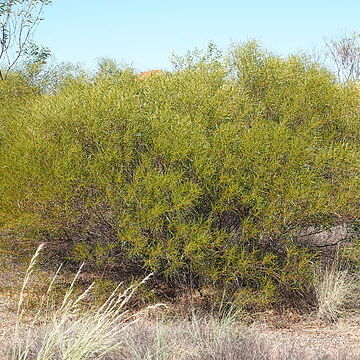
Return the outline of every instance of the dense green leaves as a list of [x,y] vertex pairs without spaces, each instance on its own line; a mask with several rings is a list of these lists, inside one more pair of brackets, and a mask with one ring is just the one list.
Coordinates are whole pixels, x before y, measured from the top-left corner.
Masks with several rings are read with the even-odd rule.
[[292,243],[292,236],[303,226],[359,217],[360,192],[359,171],[359,93],[355,85],[337,85],[330,73],[303,57],[282,58],[266,53],[253,42],[231,50],[227,59],[200,57],[199,62],[182,60],[174,73],[158,74],[142,80],[129,70],[108,71],[90,79],[68,80],[56,94],[33,96],[31,91],[19,111],[16,98],[1,88],[0,95],[12,103],[10,123],[7,110],[1,111],[2,140],[0,152],[0,224],[5,227],[25,226],[50,238],[55,237],[74,248],[76,258],[82,257],[100,264],[102,260],[129,264],[155,271],[169,281],[194,281],[198,283],[229,284],[238,288],[238,299],[258,299],[261,305],[273,301],[282,289],[301,290],[311,273],[314,255]]

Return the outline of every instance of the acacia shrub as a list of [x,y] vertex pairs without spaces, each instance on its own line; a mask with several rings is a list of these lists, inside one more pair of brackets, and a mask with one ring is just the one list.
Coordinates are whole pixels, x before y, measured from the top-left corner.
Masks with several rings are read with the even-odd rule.
[[[16,189],[17,173],[23,170],[20,164],[24,164],[24,157],[22,152],[18,158],[16,153],[10,149],[22,149],[20,145],[24,140],[23,136],[29,121],[26,116],[33,103],[41,96],[37,88],[30,85],[22,75],[16,73],[12,73],[5,79],[0,81],[0,168],[0,196],[2,197],[0,211],[0,229],[3,227],[11,227],[12,225],[9,215],[15,211],[15,208],[19,208],[19,204],[15,205],[14,201],[20,199],[19,194]],[[16,168],[18,162],[19,168]]]
[[305,58],[294,56],[284,59],[268,53],[251,42],[234,49],[223,61],[201,61],[171,73],[140,79],[131,71],[122,71],[89,79],[72,79],[55,94],[42,96],[16,117],[24,126],[13,126],[19,134],[0,155],[5,170],[1,176],[2,188],[7,192],[1,194],[2,223],[26,227],[40,236],[61,240],[77,259],[87,259],[100,266],[105,263],[134,264],[140,269],[155,271],[170,284],[191,283],[201,286],[208,283],[233,289],[241,302],[265,305],[277,300],[284,289],[300,292],[306,289],[312,276],[316,253],[297,246],[292,237],[305,225],[318,225],[359,216],[359,126],[359,95],[351,86],[338,86],[330,73]]

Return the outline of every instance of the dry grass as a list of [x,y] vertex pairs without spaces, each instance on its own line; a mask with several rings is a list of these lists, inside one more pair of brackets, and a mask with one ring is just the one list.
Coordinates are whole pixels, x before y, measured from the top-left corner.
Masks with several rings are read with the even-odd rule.
[[[196,318],[165,322],[160,320],[141,320],[137,322],[133,322],[115,334],[107,334],[115,346],[109,345],[104,354],[99,350],[89,354],[80,353],[88,344],[88,333],[81,328],[68,324],[68,328],[63,329],[69,334],[71,329],[72,336],[78,341],[72,341],[73,344],[82,345],[77,352],[73,352],[67,356],[61,349],[68,347],[67,343],[59,344],[59,351],[53,354],[47,353],[48,358],[41,355],[41,350],[46,342],[48,331],[52,331],[51,327],[39,327],[33,331],[33,337],[28,345],[29,349],[27,356],[20,358],[29,360],[48,359],[56,360],[71,359],[135,360],[274,360],[354,360],[358,359],[350,348],[337,348],[326,343],[316,344],[312,338],[305,342],[300,338],[292,338],[285,341],[282,337],[270,337],[262,329],[254,327],[246,328],[227,320],[221,320],[213,318],[200,318]],[[59,341],[64,341],[67,339],[58,333]],[[92,324],[87,321],[88,326]]]
[[358,310],[359,300],[360,280],[359,276],[352,274],[345,270],[340,270],[336,264],[327,268],[323,271],[321,271],[315,284],[317,303],[317,315],[319,319],[334,322],[344,315],[346,311],[353,310]]
[[[24,304],[28,285],[36,264],[37,259],[44,245],[40,245],[31,260],[25,276],[18,300],[16,322],[12,333],[8,334],[11,338],[9,347],[3,351],[5,359],[18,360],[32,359],[41,360],[55,359],[68,360],[93,359],[101,359],[113,349],[121,347],[122,341],[118,339],[118,335],[123,332],[140,318],[143,312],[131,313],[125,308],[137,288],[149,279],[150,275],[139,283],[121,291],[121,284],[115,289],[103,303],[96,308],[89,306],[86,312],[80,310],[89,297],[93,284],[80,294],[74,292],[75,284],[82,270],[82,265],[66,292],[60,305],[56,306],[51,297],[53,288],[61,268],[55,274],[46,292],[41,298],[37,311],[30,324],[24,324],[25,311]],[[150,310],[150,306],[144,310]]]
[[[195,314],[186,318],[166,321],[145,316],[149,308],[132,314],[125,308],[136,290],[147,278],[141,282],[122,291],[117,287],[102,304],[96,307],[87,306],[93,284],[80,294],[75,291],[75,284],[81,272],[81,267],[66,292],[61,303],[56,305],[52,300],[51,294],[58,278],[61,268],[59,268],[39,303],[38,310],[31,322],[24,322],[26,293],[31,278],[34,274],[34,268],[42,247],[41,245],[31,260],[25,276],[17,307],[17,320],[13,330],[5,335],[7,346],[0,347],[0,360],[17,360],[154,360],[293,360],[354,360],[358,359],[349,348],[341,350],[327,343],[317,346],[311,338],[306,344],[300,339],[293,338],[283,341],[280,334],[276,337],[270,336],[257,327],[243,326],[234,312],[224,313],[219,316],[199,316]],[[327,279],[328,283],[327,289],[341,288],[343,277],[332,274],[333,278]]]

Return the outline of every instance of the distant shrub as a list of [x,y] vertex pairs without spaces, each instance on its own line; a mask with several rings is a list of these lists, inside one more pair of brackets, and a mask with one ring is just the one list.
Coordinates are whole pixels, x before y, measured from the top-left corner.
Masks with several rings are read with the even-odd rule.
[[208,282],[237,289],[239,298],[246,302],[257,302],[262,306],[276,301],[284,290],[302,292],[309,284],[316,254],[293,243],[293,235],[304,225],[318,225],[359,217],[359,95],[352,85],[337,86],[332,74],[303,57],[282,58],[265,52],[255,43],[251,42],[234,48],[225,59],[204,57],[197,62],[183,60],[177,71],[141,80],[130,69],[88,79],[69,80],[58,93],[41,97],[16,116],[17,122],[6,136],[10,139],[2,149],[0,161],[4,170],[0,175],[0,221],[4,226],[25,227],[31,234],[64,242],[77,260],[90,260],[100,266],[107,263],[119,266],[131,263],[137,268],[155,271],[171,284],[190,283],[200,286]]

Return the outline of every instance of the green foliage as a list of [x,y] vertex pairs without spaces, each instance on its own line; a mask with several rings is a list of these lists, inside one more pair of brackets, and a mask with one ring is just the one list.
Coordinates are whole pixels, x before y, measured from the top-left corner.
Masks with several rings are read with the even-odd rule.
[[34,33],[38,25],[42,20],[44,9],[47,5],[51,4],[51,0],[0,0],[0,7],[0,80],[5,80],[13,71],[16,65],[22,58],[26,57],[34,63],[41,63],[46,61],[50,54],[50,49],[37,45],[32,41]]
[[86,78],[87,75],[80,65],[74,65],[70,63],[58,63],[54,61],[47,60],[46,62],[42,61],[35,61],[31,59],[24,63],[19,71],[24,79],[32,86],[38,88],[40,92],[51,94],[60,90],[68,81],[76,79]]
[[[13,109],[16,120],[3,134],[0,152],[0,222],[1,226],[26,228],[51,239],[61,240],[78,260],[86,259],[100,266],[107,262],[155,271],[170,283],[189,282],[199,285],[210,282],[218,286],[231,286],[244,303],[256,300],[261,306],[275,301],[283,290],[302,292],[309,283],[317,255],[308,250],[299,248],[291,241],[295,233],[305,225],[320,225],[331,221],[359,217],[360,190],[359,173],[359,93],[355,85],[338,86],[330,73],[303,57],[281,58],[263,51],[254,41],[232,49],[229,55],[223,56],[210,46],[209,56],[192,54],[178,61],[177,71],[141,79],[130,70],[118,70],[113,63],[107,61],[93,79],[82,77],[68,79],[56,93],[39,95],[26,104],[24,111]],[[6,123],[6,116],[1,115],[1,124]],[[0,96],[9,96],[2,90]]]

